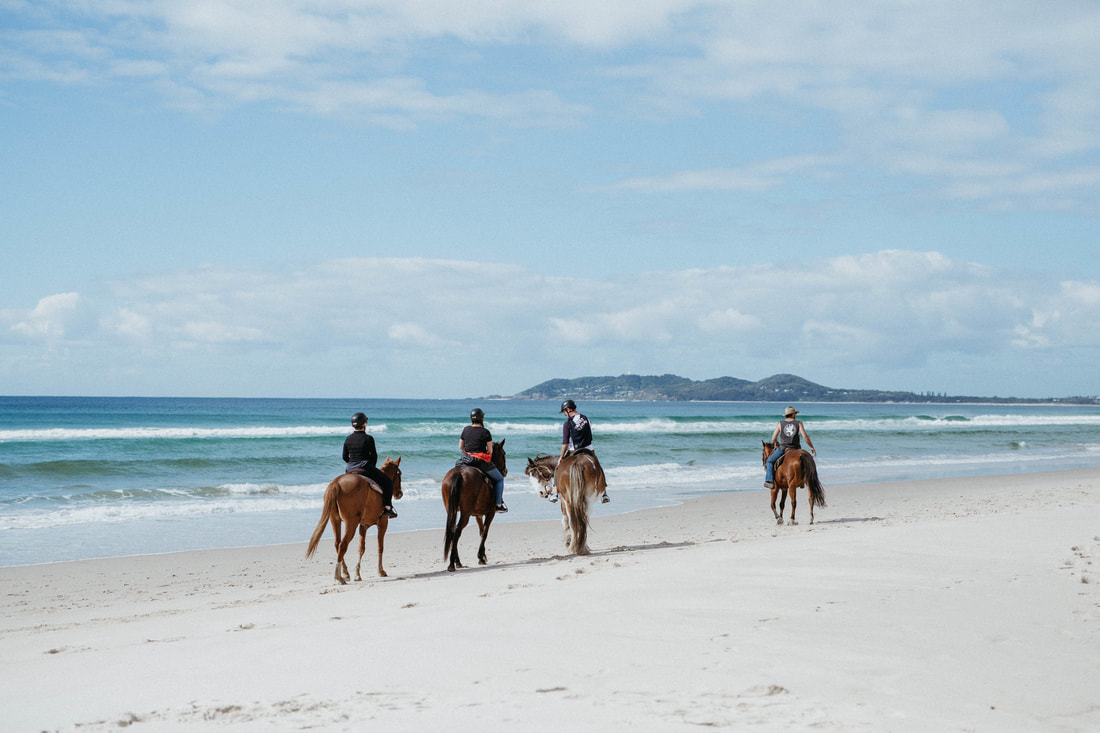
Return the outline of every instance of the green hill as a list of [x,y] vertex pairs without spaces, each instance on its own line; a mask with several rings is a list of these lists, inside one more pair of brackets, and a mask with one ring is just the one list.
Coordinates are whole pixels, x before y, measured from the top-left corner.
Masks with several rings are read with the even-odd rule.
[[1046,398],[1042,399],[963,396],[950,396],[943,394],[854,389],[841,389],[822,386],[792,374],[778,374],[755,382],[731,377],[726,377],[697,381],[670,374],[656,376],[625,374],[618,376],[584,377],[572,379],[552,379],[515,394],[514,399],[561,399],[669,401],[874,402],[939,403],[948,402],[1097,404],[1097,397]]

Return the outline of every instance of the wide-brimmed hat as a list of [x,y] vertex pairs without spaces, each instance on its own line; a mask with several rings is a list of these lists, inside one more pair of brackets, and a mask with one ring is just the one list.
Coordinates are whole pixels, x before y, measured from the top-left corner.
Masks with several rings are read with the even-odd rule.
[[789,417],[793,415],[798,414],[799,411],[792,406],[788,406],[784,412],[784,417]]

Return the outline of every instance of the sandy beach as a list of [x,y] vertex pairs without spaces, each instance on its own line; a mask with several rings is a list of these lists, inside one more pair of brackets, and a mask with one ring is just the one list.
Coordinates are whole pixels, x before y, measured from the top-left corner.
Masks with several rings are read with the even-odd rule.
[[775,526],[764,490],[704,497],[673,507],[593,518],[590,557],[565,557],[558,520],[503,524],[491,530],[486,567],[476,567],[476,532],[467,531],[460,546],[468,568],[449,575],[442,557],[442,530],[402,532],[396,519],[386,540],[386,578],[376,577],[374,530],[368,537],[363,582],[335,585],[331,533],[312,560],[303,556],[311,525],[297,544],[1,568],[0,703],[2,730],[372,730],[677,731],[716,729],[872,731],[1100,731],[1100,468],[1059,472],[826,487],[828,503],[811,527],[805,492],[800,492],[799,526]]

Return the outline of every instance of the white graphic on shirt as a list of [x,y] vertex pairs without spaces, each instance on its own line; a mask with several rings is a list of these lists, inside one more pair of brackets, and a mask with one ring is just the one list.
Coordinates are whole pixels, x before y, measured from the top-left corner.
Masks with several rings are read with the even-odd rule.
[[783,425],[783,432],[785,436],[789,438],[794,436],[798,431],[797,425],[793,423],[791,424]]

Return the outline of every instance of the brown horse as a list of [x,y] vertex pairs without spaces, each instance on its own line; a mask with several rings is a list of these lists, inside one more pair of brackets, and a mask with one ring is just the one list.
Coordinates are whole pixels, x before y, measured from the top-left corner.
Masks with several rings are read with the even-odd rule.
[[[442,497],[447,516],[445,528],[444,559],[449,560],[448,571],[453,572],[462,566],[458,553],[458,541],[470,518],[475,517],[479,528],[480,542],[477,556],[480,565],[487,564],[485,546],[489,528],[496,513],[495,487],[482,471],[472,466],[463,465],[452,468],[445,476],[442,483]],[[507,477],[506,457],[503,440],[493,445],[492,462],[503,476]]]
[[[336,558],[335,580],[344,585],[350,577],[344,558],[357,526],[360,534],[359,558],[356,568],[355,581],[362,581],[360,568],[365,549],[365,532],[370,526],[378,525],[378,576],[388,577],[383,568],[384,537],[388,526],[389,517],[383,515],[383,501],[380,488],[365,476],[355,473],[345,473],[332,480],[325,491],[321,518],[310,540],[306,554],[307,559],[314,554],[325,528],[326,522],[331,522],[335,538]],[[393,481],[394,487],[393,499],[402,499],[400,457],[395,462],[387,457],[380,470]],[[341,537],[341,521],[348,523],[346,533]]]
[[591,508],[593,503],[606,492],[606,480],[602,467],[593,452],[583,451],[567,455],[561,459],[555,471],[555,481],[562,511],[563,539],[570,553],[586,556],[590,552],[587,543]]
[[[796,489],[804,486],[808,488],[811,518],[810,525],[814,523],[814,506],[826,507],[824,490],[819,480],[815,463],[810,453],[800,449],[787,450],[775,469],[774,486],[771,490],[771,508],[778,525],[784,524],[782,516],[788,495],[791,502],[791,514],[787,525],[798,525],[795,515],[797,499]],[[768,458],[776,448],[776,444],[762,441],[763,449],[762,461],[766,464]],[[775,505],[777,495],[780,495],[780,507],[777,513]]]

